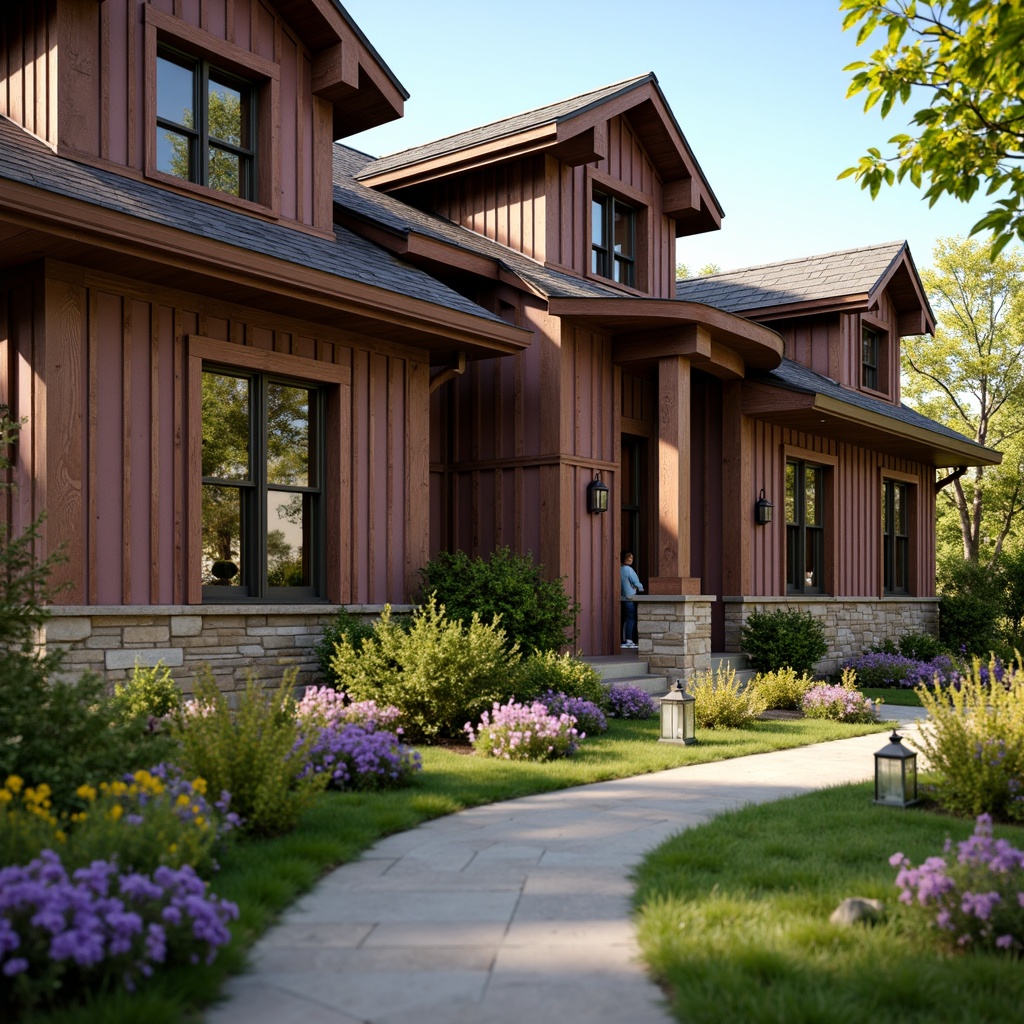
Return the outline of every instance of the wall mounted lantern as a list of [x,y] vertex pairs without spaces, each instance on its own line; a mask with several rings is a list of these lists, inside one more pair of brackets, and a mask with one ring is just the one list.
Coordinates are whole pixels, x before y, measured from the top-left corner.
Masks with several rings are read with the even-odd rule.
[[681,680],[676,680],[666,694],[659,699],[660,711],[660,733],[659,742],[689,745],[695,744],[695,698],[681,689]]
[[760,491],[760,496],[755,505],[755,521],[757,525],[767,525],[772,522],[773,510],[773,505],[765,496],[764,487]]
[[597,514],[607,512],[609,508],[609,488],[601,480],[601,475],[598,471],[587,488],[587,511],[592,514]]
[[902,745],[900,735],[894,730],[890,737],[890,743],[875,753],[875,796],[874,803],[898,807],[907,807],[918,802],[917,783],[916,754]]

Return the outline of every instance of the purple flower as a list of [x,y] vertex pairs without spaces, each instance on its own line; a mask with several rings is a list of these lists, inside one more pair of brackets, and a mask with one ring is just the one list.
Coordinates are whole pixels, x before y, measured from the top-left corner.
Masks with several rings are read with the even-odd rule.
[[469,722],[464,729],[478,753],[511,760],[547,760],[552,758],[572,755],[585,735],[577,730],[575,717],[567,713],[553,714],[539,701],[522,705],[511,700],[506,705],[495,703],[491,712],[484,712],[475,731]]
[[615,718],[630,719],[647,719],[653,716],[656,710],[654,699],[646,691],[635,685],[627,684],[625,685],[614,685],[610,688],[609,697],[610,715]]

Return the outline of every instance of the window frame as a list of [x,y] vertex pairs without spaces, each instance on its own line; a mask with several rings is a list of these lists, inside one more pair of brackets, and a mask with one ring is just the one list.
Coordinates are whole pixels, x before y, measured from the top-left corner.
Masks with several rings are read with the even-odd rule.
[[[627,287],[635,288],[637,275],[636,259],[637,247],[637,225],[638,215],[635,207],[612,194],[595,188],[591,194],[591,273],[596,276]],[[616,230],[616,215],[619,210],[625,212],[629,230],[631,256],[616,252],[615,234]],[[600,243],[596,239],[596,224],[598,208],[600,212]],[[624,269],[626,280],[616,276],[620,267]]]
[[[279,141],[273,127],[280,122],[280,68],[278,64],[259,55],[218,39],[178,18],[155,9],[149,4],[144,6],[145,69],[144,110],[145,126],[144,173],[146,177],[178,190],[246,210],[276,217],[280,215],[279,161]],[[167,50],[189,59],[205,62],[224,75],[250,85],[253,108],[253,161],[255,185],[251,200],[158,170],[157,64],[158,54]]]
[[[859,319],[860,326],[857,362],[858,370],[857,388],[870,394],[890,399],[892,384],[891,378],[890,355],[892,349],[890,328],[887,323],[870,314],[862,314]],[[870,335],[874,340],[874,366],[865,359],[865,335]],[[873,384],[868,378],[868,371],[874,375]]]
[[[343,414],[350,406],[351,371],[346,367],[307,358],[264,351],[190,334],[187,340],[186,436],[187,440],[187,536],[185,566],[185,591],[187,604],[215,603],[266,604],[342,602],[345,590],[342,577],[342,553],[329,523],[341,524],[343,517]],[[202,564],[202,374],[207,369],[242,377],[262,377],[269,381],[311,388],[319,393],[319,509],[313,529],[320,532],[314,537],[319,546],[311,573],[314,586],[309,588],[271,588],[264,585],[266,528],[249,560],[261,565],[256,593],[241,593],[239,588],[204,587],[201,580]],[[265,520],[265,499],[268,493],[304,489],[277,484],[263,488],[250,502],[258,520]]]
[[[827,466],[801,457],[787,456],[784,468],[783,493],[785,497],[785,555],[786,593],[820,595],[828,593],[828,523]],[[818,475],[818,522],[807,523],[806,474],[808,469]],[[808,535],[812,530],[815,543],[815,553],[820,564],[818,579],[813,585],[806,583]],[[789,490],[788,471],[790,466],[795,467],[796,489],[794,507],[799,515],[797,521],[791,521],[788,512]],[[790,540],[796,536],[796,544]]]
[[[913,476],[890,470],[883,470],[879,481],[882,517],[880,525],[879,578],[879,592],[882,597],[901,597],[912,596],[916,593],[917,567],[917,553],[914,541],[915,529],[917,522],[919,479]],[[906,524],[906,535],[890,532],[888,516],[891,492],[894,496],[896,486],[903,488],[903,505]],[[895,570],[897,549],[903,547],[906,579],[906,587],[893,586],[892,574]]]
[[[650,252],[652,197],[641,192],[593,168],[587,167],[585,176],[586,188],[586,210],[583,218],[586,236],[583,240],[587,254],[582,268],[583,276],[600,284],[612,286],[636,295],[648,295],[651,281]],[[593,271],[594,238],[594,201],[596,196],[605,196],[632,210],[633,255],[632,259],[633,275],[633,284],[618,281]]]
[[[878,391],[879,363],[879,355],[881,347],[879,332],[867,324],[861,323],[861,386],[869,390]],[[869,353],[869,343],[871,349]]]

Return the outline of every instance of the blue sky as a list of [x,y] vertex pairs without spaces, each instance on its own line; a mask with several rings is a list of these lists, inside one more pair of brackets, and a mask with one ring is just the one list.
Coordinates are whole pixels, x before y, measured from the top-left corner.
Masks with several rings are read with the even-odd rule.
[[852,32],[843,34],[837,0],[617,0],[519,0],[514,4],[471,0],[344,0],[346,8],[409,92],[405,118],[345,141],[376,156],[393,152],[653,70],[682,129],[726,213],[721,231],[680,240],[677,258],[695,271],[710,261],[726,269],[906,238],[920,269],[930,266],[935,238],[967,233],[986,208],[945,199],[930,209],[910,182],[882,192],[875,202],[851,180],[835,180],[870,145],[880,145],[905,127],[910,112],[896,108],[884,122],[873,112],[865,115],[860,99],[844,99],[850,75],[841,68],[861,57]]

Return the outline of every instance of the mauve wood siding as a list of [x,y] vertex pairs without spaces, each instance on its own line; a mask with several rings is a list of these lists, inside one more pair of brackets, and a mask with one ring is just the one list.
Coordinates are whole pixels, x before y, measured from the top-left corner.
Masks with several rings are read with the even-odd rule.
[[472,362],[463,376],[438,388],[431,404],[431,550],[462,550],[473,556],[487,556],[496,547],[506,545],[543,563],[549,577],[565,576],[566,591],[583,606],[577,645],[588,651],[608,649],[618,627],[616,540],[619,514],[591,515],[586,512],[586,488],[599,469],[615,500],[619,441],[617,406],[618,372],[612,367],[610,340],[602,334],[566,327],[559,336],[559,325],[528,299],[521,320],[536,331],[534,344],[514,357]]
[[[273,127],[277,168],[262,165],[260,171],[269,183],[276,174],[276,195],[268,198],[282,219],[326,231],[331,229],[330,188],[330,105],[312,95],[312,57],[268,2],[255,0],[107,0],[102,3],[22,0],[0,26],[1,112],[58,148],[62,154],[120,165],[139,175],[145,172],[146,137],[151,128],[146,119],[145,88],[153,73],[146,68],[144,7],[179,19],[182,25],[280,66],[279,111],[260,121]],[[261,165],[271,162],[269,139],[259,141]]]
[[351,369],[351,381],[337,417],[342,437],[328,439],[328,447],[340,451],[341,477],[328,504],[338,510],[327,530],[339,600],[345,603],[404,602],[428,553],[428,363],[418,352],[361,341],[360,336],[170,291],[144,291],[123,280],[59,264],[48,264],[45,279],[41,270],[7,278],[0,294],[0,399],[28,421],[18,445],[14,479],[20,489],[6,514],[17,531],[46,509],[43,531],[48,551],[63,545],[69,560],[54,577],[71,585],[57,598],[62,604],[166,604],[186,601],[195,584],[185,576],[190,539],[186,520],[188,403],[184,386],[189,335],[295,357],[295,376],[317,376],[311,360]]
[[772,525],[758,528],[747,518],[752,536],[753,569],[750,594],[757,596],[785,595],[785,465],[788,446],[793,455],[812,463],[819,454],[820,464],[826,467],[826,575],[831,581],[827,592],[839,597],[882,596],[881,479],[888,473],[915,486],[911,527],[912,596],[934,596],[935,567],[934,468],[753,419],[752,465],[755,488],[763,487],[776,508]]

